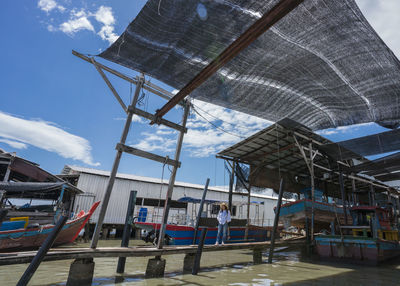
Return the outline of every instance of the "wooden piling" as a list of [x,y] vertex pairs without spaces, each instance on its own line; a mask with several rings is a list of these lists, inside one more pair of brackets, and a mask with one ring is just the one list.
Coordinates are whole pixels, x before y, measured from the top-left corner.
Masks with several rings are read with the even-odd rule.
[[196,240],[199,227],[199,224],[201,216],[203,209],[204,203],[206,196],[208,188],[208,187],[210,180],[211,179],[207,178],[205,186],[200,204],[197,217],[196,220],[194,235],[193,240],[193,244],[196,244]]
[[276,210],[273,229],[271,237],[271,243],[268,260],[268,263],[272,263],[273,254],[275,241],[275,237],[276,237],[279,220],[280,209],[282,200],[283,192],[283,178],[281,178],[280,184],[279,193]]
[[263,263],[262,256],[262,249],[258,248],[254,248],[253,251],[253,263],[256,264],[261,264]]
[[[121,247],[128,247],[129,245],[130,234],[131,232],[133,219],[134,209],[135,208],[137,191],[131,191],[130,194],[127,210],[125,222],[121,244]],[[126,260],[126,257],[121,257],[118,259],[117,272],[118,273],[124,273]]]
[[164,275],[165,270],[166,260],[160,257],[161,256],[157,256],[154,258],[149,259],[146,270],[145,275],[146,278],[152,278],[163,277]]
[[341,192],[341,196],[343,208],[345,221],[345,224],[348,225],[347,207],[346,204],[346,196],[345,192],[344,183],[343,173],[341,171],[339,174],[339,183]]
[[200,239],[197,250],[192,271],[192,275],[197,275],[200,267],[200,262],[204,244],[208,228],[203,228],[202,230]]
[[68,218],[68,216],[67,216],[62,215],[58,221],[54,228],[47,237],[37,253],[24,273],[17,284],[17,286],[24,286],[28,284],[33,275],[36,271],[40,264],[57,237],[62,228],[65,224]]
[[193,267],[194,267],[195,257],[195,253],[186,253],[184,258],[183,265],[183,272],[184,274],[188,273],[192,273]]
[[93,259],[89,258],[85,259],[77,259],[72,262],[70,268],[68,278],[66,285],[67,286],[88,286],[92,285],[94,270],[95,263],[94,263]]

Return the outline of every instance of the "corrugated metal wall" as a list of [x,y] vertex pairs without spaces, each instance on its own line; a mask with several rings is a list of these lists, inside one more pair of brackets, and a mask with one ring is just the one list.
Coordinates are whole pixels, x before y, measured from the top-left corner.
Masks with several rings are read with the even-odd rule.
[[[104,223],[109,224],[124,224],[130,190],[137,190],[137,197],[145,198],[164,199],[166,195],[167,185],[163,185],[160,196],[161,184],[117,178],[115,181],[109,204],[105,218]],[[74,208],[75,211],[83,210],[87,211],[93,202],[102,200],[108,181],[108,177],[95,174],[80,173],[77,187],[86,193],[85,194],[77,196],[75,201]],[[269,198],[265,198],[258,196],[252,196],[251,201],[264,201],[264,206],[260,205],[259,214],[259,218],[262,219],[262,212],[264,212],[264,225],[272,225],[274,214],[273,209],[276,204],[276,199]],[[199,188],[179,186],[175,186],[172,199],[176,200],[184,196],[197,198],[201,198],[203,190]],[[228,201],[228,192],[214,190],[211,188],[207,193],[207,199]],[[236,218],[246,218],[247,210],[245,205],[238,208]],[[233,202],[247,202],[247,196],[242,196],[234,193]],[[100,206],[93,215],[90,221],[93,223],[97,222]],[[252,206],[250,209],[250,218],[255,218],[256,214],[256,207]],[[191,215],[193,204],[189,203],[187,213]],[[158,212],[162,216],[162,209]],[[170,215],[174,215],[173,209]],[[239,217],[239,213],[243,214]],[[137,212],[139,208],[134,211]]]

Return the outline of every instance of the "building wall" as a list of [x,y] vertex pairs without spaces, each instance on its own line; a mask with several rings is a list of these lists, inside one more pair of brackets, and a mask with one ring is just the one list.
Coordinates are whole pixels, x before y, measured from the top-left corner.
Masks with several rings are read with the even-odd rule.
[[[136,190],[138,198],[142,198],[165,199],[167,188],[166,184],[162,185],[158,183],[134,180],[120,178],[116,178],[106,214],[104,223],[109,224],[124,224],[129,196],[130,190]],[[87,211],[93,202],[102,200],[108,181],[108,177],[103,175],[84,173],[80,173],[77,187],[85,192],[85,194],[77,196],[74,206],[74,211],[78,212],[83,209]],[[264,212],[264,221],[263,225],[272,225],[274,216],[273,208],[276,206],[276,198],[259,195],[251,196],[251,201],[263,201],[264,205],[259,206],[259,225]],[[199,187],[176,185],[174,188],[172,199],[177,200],[182,197],[186,196],[200,199],[203,192],[203,187]],[[207,193],[206,199],[228,201],[228,191],[210,187]],[[236,218],[246,218],[247,212],[247,205],[238,206]],[[247,203],[247,196],[233,193],[233,202],[240,202]],[[197,213],[198,204],[188,203],[187,214]],[[100,208],[99,206],[89,222],[94,223],[97,221]],[[253,204],[250,208],[250,218],[255,218],[256,214],[256,208]],[[170,217],[174,217],[178,213],[178,209],[171,209],[170,213]],[[149,214],[153,212],[153,208],[149,207]],[[135,213],[139,211],[139,207],[135,207]],[[162,215],[162,207],[157,214]],[[183,209],[179,210],[182,216]],[[241,217],[238,210],[241,210]],[[157,213],[155,209],[154,214]]]

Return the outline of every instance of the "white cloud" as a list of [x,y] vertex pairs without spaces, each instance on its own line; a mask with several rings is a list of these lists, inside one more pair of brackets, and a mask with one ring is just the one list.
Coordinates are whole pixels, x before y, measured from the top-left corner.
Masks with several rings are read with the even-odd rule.
[[55,32],[57,29],[52,25],[50,23],[47,27],[47,30],[51,32]]
[[55,0],[39,0],[38,3],[38,7],[42,10],[48,13],[49,12],[55,9],[57,9],[61,12],[64,12],[66,8],[58,4],[57,3]]
[[[147,119],[143,119],[143,118],[135,114],[132,117],[132,122],[143,123],[144,123],[148,120]],[[122,121],[126,121],[126,118],[122,117],[116,117],[118,118],[114,118],[114,120]]]
[[388,46],[393,50],[397,57],[400,57],[400,39],[398,31],[398,27],[400,26],[400,19],[399,15],[400,7],[400,1],[396,0],[356,0],[356,2],[360,8],[366,18],[371,25]]
[[[105,6],[100,6],[95,13],[86,9],[70,8],[69,18],[61,20],[58,24],[54,25],[54,18],[50,18],[50,23],[47,24],[47,30],[51,32],[60,31],[72,36],[76,33],[83,30],[87,30],[97,34],[101,39],[107,41],[111,44],[117,40],[118,36],[115,32],[115,25],[116,21],[111,7]],[[63,12],[67,10],[66,8],[60,5],[54,0],[40,0],[37,6],[48,14],[57,8],[59,11]],[[92,21],[93,17],[100,25],[93,25]]]
[[[272,122],[242,113],[197,100],[192,100],[198,113],[192,112],[187,124],[188,130],[184,137],[184,151],[188,152],[191,157],[207,157],[216,153],[270,125]],[[177,132],[160,125],[154,133],[143,132],[139,141],[134,147],[148,151],[160,150],[166,152],[175,151]]]
[[114,27],[112,26],[103,26],[99,32],[97,33],[102,39],[107,41],[111,44],[115,42],[118,38],[118,36],[115,32],[114,34]]
[[175,139],[164,136],[155,135],[155,134],[147,132],[143,132],[142,131],[141,136],[143,136],[143,140],[142,140],[137,144],[132,145],[132,148],[133,147],[150,152],[152,151],[171,152],[175,149],[173,144],[177,143]]
[[81,137],[72,134],[65,131],[51,123],[39,120],[28,120],[20,118],[1,112],[0,113],[0,137],[3,142],[10,145],[14,143],[14,148],[24,148],[23,144],[35,146],[35,147],[46,150],[50,152],[54,152],[63,157],[81,161],[89,165],[98,166],[100,163],[94,163],[91,153],[91,147],[89,141]]
[[88,30],[94,32],[95,32],[95,30],[93,26],[89,20],[88,17],[87,13],[83,10],[77,11],[73,10],[71,13],[71,16],[69,20],[65,22],[60,25],[60,30],[65,33],[69,35],[72,35],[79,31],[84,30]]
[[28,146],[25,144],[17,141],[5,139],[0,139],[0,142],[4,143],[12,147],[12,148],[19,149],[27,149]]
[[102,6],[101,5],[95,14],[95,17],[97,21],[102,23],[107,26],[110,26],[115,24],[115,19],[113,15],[112,8],[110,7]]
[[369,123],[356,124],[354,125],[342,126],[335,128],[324,129],[322,130],[316,131],[316,133],[322,136],[326,136],[338,134],[349,133],[356,131],[363,127],[375,125],[375,123],[371,122]]
[[116,41],[118,37],[118,36],[114,31],[115,18],[113,17],[112,7],[101,6],[100,7],[94,15],[96,20],[101,23],[103,24],[103,25],[100,30],[97,34],[104,40],[108,41],[110,44]]

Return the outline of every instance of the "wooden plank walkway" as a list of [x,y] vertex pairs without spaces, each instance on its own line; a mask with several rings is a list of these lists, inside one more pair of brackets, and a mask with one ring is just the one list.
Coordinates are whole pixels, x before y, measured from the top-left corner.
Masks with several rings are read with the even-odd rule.
[[[93,249],[91,248],[58,248],[50,249],[43,261],[48,261],[74,259],[93,258],[116,257],[132,257],[159,256],[177,254],[197,253],[197,245],[190,245],[188,246],[166,246],[162,249],[158,249],[154,247],[141,246],[129,247],[105,247]],[[203,252],[232,250],[243,249],[267,249],[270,245],[270,241],[264,242],[236,243],[221,245],[204,245]],[[30,263],[38,251],[28,251],[24,252],[0,253],[0,265],[6,265]],[[274,244],[277,246],[288,246],[304,244],[305,241],[304,237],[278,241]]]

